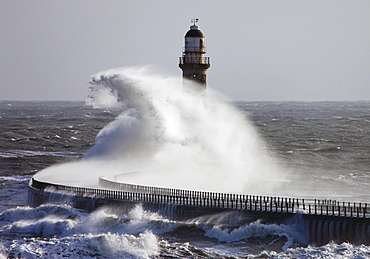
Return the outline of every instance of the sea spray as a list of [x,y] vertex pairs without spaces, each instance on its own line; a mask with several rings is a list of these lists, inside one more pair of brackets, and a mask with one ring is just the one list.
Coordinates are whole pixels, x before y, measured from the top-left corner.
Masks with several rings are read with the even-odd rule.
[[260,194],[272,194],[276,188],[286,175],[266,150],[263,142],[252,125],[235,107],[214,97],[221,95],[208,89],[206,96],[183,92],[181,80],[155,71],[148,67],[124,68],[101,72],[92,77],[89,97],[86,104],[99,108],[108,108],[121,109],[122,113],[113,121],[100,131],[96,138],[96,143],[87,153],[81,162],[75,163],[71,166],[63,165],[46,170],[42,174],[48,175],[48,180],[53,179],[53,171],[57,170],[60,174],[59,180],[65,183],[68,178],[83,185],[93,179],[96,185],[98,176],[106,176],[130,183],[179,188],[227,192],[238,192]]
[[262,193],[271,189],[283,175],[273,160],[263,148],[264,144],[251,124],[232,106],[215,98],[216,93],[208,90],[207,96],[181,92],[181,82],[175,78],[154,73],[148,68],[128,68],[115,71],[108,71],[96,74],[92,77],[89,104],[101,107],[104,99],[116,100],[107,107],[114,107],[121,106],[123,110],[122,114],[113,122],[100,132],[97,137],[95,146],[86,154],[85,159],[99,159],[108,155],[112,159],[127,166],[127,170],[139,171],[141,174],[127,176],[127,181],[142,184],[180,188],[232,192],[255,192]]

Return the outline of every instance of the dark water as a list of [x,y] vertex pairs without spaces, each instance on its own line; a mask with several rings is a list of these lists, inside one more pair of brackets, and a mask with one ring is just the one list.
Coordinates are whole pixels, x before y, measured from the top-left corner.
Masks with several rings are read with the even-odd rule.
[[[30,208],[26,206],[28,179],[38,171],[51,165],[80,159],[93,144],[96,134],[118,115],[120,111],[87,107],[81,102],[13,102],[1,101],[0,106],[0,186],[0,258],[20,256],[26,258],[89,258],[93,257],[108,258],[239,258],[259,256],[263,258],[315,258],[370,258],[370,248],[366,246],[356,246],[349,244],[331,244],[321,247],[302,247],[294,233],[284,226],[255,224],[241,227],[232,232],[204,224],[171,222],[155,214],[136,209],[129,215],[117,215],[108,211],[100,211],[89,214],[63,204],[42,206],[38,208]],[[266,143],[266,147],[281,163],[291,169],[293,173],[281,195],[322,198],[334,198],[338,200],[370,202],[370,102],[285,102],[281,103],[267,102],[240,102],[235,104],[253,123]]]
[[0,102],[0,125],[1,129],[0,150],[1,175],[5,176],[18,175],[29,175],[52,164],[74,160],[80,158],[94,143],[95,137],[99,130],[115,118],[116,114],[111,111],[87,108],[82,102]]
[[283,163],[293,170],[292,178],[295,184],[304,183],[298,186],[290,186],[286,188],[297,189],[296,196],[328,198],[368,202],[370,197],[370,140],[370,102],[312,102],[308,103],[298,102],[287,102],[285,103],[239,103],[243,110],[249,111],[250,117],[267,143],[268,147],[279,159]]

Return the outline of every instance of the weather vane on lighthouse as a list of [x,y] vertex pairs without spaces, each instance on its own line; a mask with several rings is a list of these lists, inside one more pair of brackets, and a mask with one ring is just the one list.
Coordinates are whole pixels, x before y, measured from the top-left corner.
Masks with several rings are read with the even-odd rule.
[[199,18],[195,18],[195,16],[192,20],[191,18],[191,23],[192,21],[193,25],[196,25],[197,22],[198,24]]
[[[189,80],[193,81],[197,83],[196,90],[206,90],[206,72],[210,65],[210,58],[205,56],[206,50],[204,40],[204,36],[197,25],[199,19],[194,17],[191,21],[192,25],[191,24],[190,29],[185,35],[185,45],[182,56],[179,59],[179,66],[183,72],[183,78]],[[184,83],[184,88],[186,87]]]

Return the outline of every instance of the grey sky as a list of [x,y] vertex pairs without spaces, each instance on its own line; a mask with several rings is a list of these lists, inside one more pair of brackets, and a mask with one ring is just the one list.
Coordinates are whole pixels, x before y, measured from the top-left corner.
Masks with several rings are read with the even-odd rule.
[[178,67],[178,58],[182,53],[184,35],[189,28],[191,17],[200,17],[199,26],[205,36],[207,55],[211,57],[211,67],[208,71],[208,86],[238,100],[257,101],[304,100],[370,100],[370,0],[344,1],[340,0],[264,1],[245,0],[241,1],[174,1],[170,0],[148,1],[75,0],[71,1],[44,0],[40,1],[16,1],[0,0],[0,100],[84,100],[88,92],[88,83],[91,75],[100,71],[117,67],[153,64],[176,76],[181,76],[181,71]]

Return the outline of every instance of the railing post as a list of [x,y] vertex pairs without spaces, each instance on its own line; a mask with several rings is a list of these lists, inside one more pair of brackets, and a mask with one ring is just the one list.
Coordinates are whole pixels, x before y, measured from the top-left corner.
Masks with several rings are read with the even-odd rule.
[[363,210],[363,217],[365,218],[366,217],[367,209],[367,204],[366,202]]
[[279,205],[280,209],[280,212],[283,212],[283,198],[282,198]]
[[285,198],[285,212],[289,212],[289,205],[288,198]]
[[339,202],[337,208],[338,212],[338,216],[341,216],[341,208]]
[[290,204],[290,200],[287,198],[285,198],[285,202],[286,212],[289,212]]
[[275,212],[278,212],[279,211],[279,207],[280,205],[277,199],[275,199]]
[[360,202],[357,210],[357,217],[360,217],[360,214],[359,216],[361,208],[361,204]]
[[272,210],[272,199],[270,199],[269,203],[270,201],[270,213]]
[[336,215],[335,214],[334,204],[333,206],[332,204],[332,216]]

